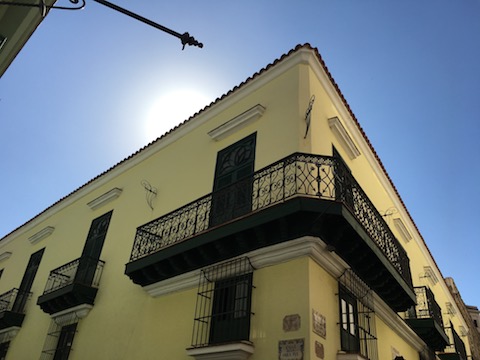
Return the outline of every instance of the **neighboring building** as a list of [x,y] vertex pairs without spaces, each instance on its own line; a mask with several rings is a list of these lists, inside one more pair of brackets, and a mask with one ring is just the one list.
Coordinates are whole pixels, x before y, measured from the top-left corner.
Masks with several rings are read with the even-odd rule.
[[0,359],[219,359],[338,359],[408,359],[467,359],[471,354],[469,339],[463,332],[468,326],[435,262],[383,166],[315,48],[305,44],[292,50],[168,133],[79,188],[0,240]]
[[466,305],[466,307],[472,319],[475,328],[480,334],[480,312],[478,308],[479,307]]
[[31,4],[33,6],[5,5],[0,5],[0,78],[28,40],[40,23],[41,23],[48,12],[46,7],[54,4],[56,0],[22,0],[15,3]]
[[468,328],[463,331],[468,336],[472,358],[476,359],[480,359],[480,331],[479,327],[480,315],[478,308],[473,306],[467,306],[464,302],[456,285],[452,277],[448,277],[444,279],[456,303],[459,310],[464,318]]

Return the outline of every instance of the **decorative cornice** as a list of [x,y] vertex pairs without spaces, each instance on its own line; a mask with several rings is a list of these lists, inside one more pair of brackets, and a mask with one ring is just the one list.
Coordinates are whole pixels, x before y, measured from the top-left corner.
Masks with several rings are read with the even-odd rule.
[[6,260],[7,259],[11,257],[12,253],[13,252],[2,252],[4,253],[0,254],[0,261]]
[[346,151],[350,159],[354,159],[361,155],[361,154],[354,142],[339,119],[338,117],[333,117],[328,119],[328,122],[330,127]]
[[197,360],[245,360],[254,353],[254,348],[253,344],[249,342],[242,341],[240,342],[226,344],[210,346],[198,348],[191,348],[187,349],[187,355],[194,357]]
[[33,245],[39,242],[45,238],[49,236],[54,232],[55,228],[51,226],[47,226],[33,235],[28,238],[28,239],[32,245]]
[[114,188],[91,201],[87,204],[92,210],[95,210],[116,199],[121,195],[122,191],[123,190],[118,188]]
[[262,105],[258,104],[239,115],[229,120],[223,124],[212,130],[207,133],[213,139],[217,141],[222,139],[237,131],[251,123],[257,120],[262,116],[266,109]]

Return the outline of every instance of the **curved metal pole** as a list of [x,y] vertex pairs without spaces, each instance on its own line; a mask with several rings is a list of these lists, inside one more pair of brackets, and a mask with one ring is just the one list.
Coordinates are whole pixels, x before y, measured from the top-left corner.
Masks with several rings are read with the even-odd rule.
[[[126,15],[167,33],[180,39],[183,46],[182,51],[185,47],[185,45],[197,46],[198,47],[203,48],[203,44],[199,42],[187,32],[181,34],[177,32],[146,18],[105,0],[92,0],[94,1]],[[73,10],[79,10],[85,8],[85,0],[68,0],[73,4],[81,4],[76,7],[50,6],[45,4],[44,0],[40,0],[39,4],[32,4],[13,1],[0,1],[0,5],[20,6],[29,7],[38,7],[41,11],[44,18],[48,10],[52,9]]]
[[182,43],[184,49],[186,45],[197,46],[201,48],[203,47],[203,44],[197,41],[194,37],[190,36],[188,32],[181,34],[168,28],[164,26],[154,22],[144,17],[130,11],[119,6],[104,0],[92,0],[94,1],[126,15],[140,21],[144,23],[167,33],[180,39]]

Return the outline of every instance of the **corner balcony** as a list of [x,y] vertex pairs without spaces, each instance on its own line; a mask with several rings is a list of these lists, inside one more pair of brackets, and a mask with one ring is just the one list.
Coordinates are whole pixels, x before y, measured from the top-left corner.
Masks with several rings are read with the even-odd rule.
[[409,325],[425,342],[429,348],[435,351],[442,351],[448,345],[448,338],[444,330],[441,309],[437,303],[431,290],[427,287],[414,287],[417,299],[417,305],[411,308],[406,314],[406,321]]
[[104,262],[100,260],[87,257],[82,257],[51,271],[43,294],[38,298],[37,303],[43,311],[51,315],[80,305],[93,305],[98,289],[100,279],[104,264]]
[[16,288],[11,290],[0,295],[0,330],[2,330],[14,327],[17,328],[21,327],[25,316],[25,305],[27,301],[31,296],[31,292],[24,292]]
[[396,311],[405,311],[415,303],[408,256],[368,197],[341,160],[334,157],[295,153],[222,190],[209,194],[144,225],[137,228],[130,260],[126,265],[125,273],[137,284],[145,286],[257,249],[304,236],[318,236],[351,266],[354,271]]

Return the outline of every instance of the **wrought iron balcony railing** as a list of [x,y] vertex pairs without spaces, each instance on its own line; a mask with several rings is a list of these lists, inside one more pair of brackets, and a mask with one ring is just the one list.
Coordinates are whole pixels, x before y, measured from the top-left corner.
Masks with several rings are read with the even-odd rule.
[[351,213],[405,281],[412,287],[408,256],[380,214],[342,161],[335,157],[299,153],[295,153],[256,172],[251,176],[221,190],[202,197],[168,214],[137,228],[136,236],[131,254],[130,262],[160,251],[165,248],[250,213],[254,213],[296,197],[306,197],[338,202],[342,203]]
[[0,313],[7,312],[13,312],[21,314],[24,314],[24,309],[26,301],[31,296],[31,292],[22,291],[16,288],[13,289],[0,295]]
[[435,298],[432,292],[429,288],[425,286],[419,287],[413,287],[416,295],[416,301],[417,305],[411,308],[406,314],[406,319],[421,319],[432,318],[443,330],[443,319],[441,309],[437,302],[436,303]]
[[444,354],[446,355],[451,354],[456,354],[455,359],[462,360],[467,360],[467,353],[465,345],[463,341],[456,331],[450,322],[450,327],[445,328],[447,335],[450,341],[450,343],[445,349],[444,353],[439,355],[440,359],[446,358],[450,359],[454,358],[450,356],[441,356]]
[[93,287],[98,287],[104,264],[104,261],[87,257],[81,257],[57,268],[50,272],[43,295],[50,293],[74,283],[85,285]]

